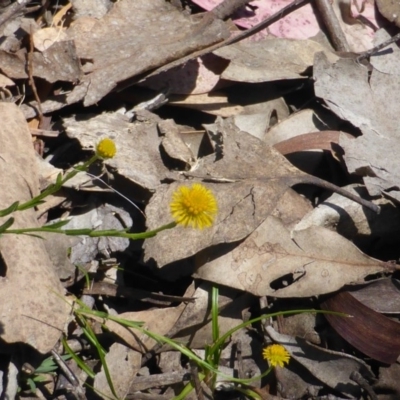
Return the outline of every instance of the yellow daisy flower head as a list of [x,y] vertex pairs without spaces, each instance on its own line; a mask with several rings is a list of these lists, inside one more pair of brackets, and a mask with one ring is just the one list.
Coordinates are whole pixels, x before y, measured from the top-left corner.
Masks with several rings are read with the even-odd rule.
[[283,367],[284,367],[285,363],[289,363],[290,358],[290,354],[289,353],[285,348],[285,347],[279,344],[273,344],[263,349],[263,358],[268,361],[271,366],[274,367],[278,366]]
[[216,199],[211,190],[208,189],[203,185],[199,183],[194,183],[191,187],[183,186],[177,188],[177,190],[173,193],[172,200],[170,204],[170,209],[172,216],[176,223],[185,226],[185,227],[190,226],[194,228],[201,229],[209,227],[213,224],[215,216],[218,211],[218,207]]
[[99,158],[106,159],[112,158],[115,156],[116,152],[116,146],[113,140],[112,140],[108,138],[104,138],[97,144],[96,149],[96,154]]

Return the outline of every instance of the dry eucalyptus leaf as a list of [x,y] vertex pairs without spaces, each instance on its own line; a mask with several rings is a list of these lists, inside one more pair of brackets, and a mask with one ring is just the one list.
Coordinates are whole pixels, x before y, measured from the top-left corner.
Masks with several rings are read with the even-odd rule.
[[213,90],[220,80],[220,74],[226,66],[228,62],[222,58],[218,57],[211,53],[208,53],[201,57],[193,59],[181,65],[159,73],[148,78],[139,84],[140,86],[147,87],[157,92],[163,91],[167,86],[169,94],[173,97],[176,95],[182,95],[190,97],[208,93]]
[[13,86],[16,84],[13,81],[3,74],[0,73],[0,87],[3,88],[9,86]]
[[181,161],[185,164],[187,170],[196,163],[196,159],[190,148],[183,139],[178,126],[173,120],[165,120],[160,122],[159,122],[158,126],[160,133],[163,137],[161,143],[162,146],[166,153],[173,159]]
[[199,267],[195,273],[196,277],[227,286],[247,291],[257,296],[292,297],[305,297],[314,296],[335,291],[344,286],[363,282],[366,276],[387,270],[384,264],[363,254],[349,241],[336,233],[320,227],[313,227],[300,231],[290,232],[278,218],[270,216],[247,238],[235,248],[227,253],[218,254],[218,249],[214,254],[214,259],[208,262],[199,256],[198,263]]
[[380,195],[382,191],[388,191],[392,197],[400,201],[400,169],[397,149],[400,145],[400,128],[397,120],[400,97],[400,81],[398,77],[398,72],[394,70],[389,73],[383,73],[374,69],[370,76],[366,67],[348,59],[341,59],[335,64],[330,64],[324,55],[318,54],[315,61],[314,74],[316,95],[324,99],[332,111],[336,113],[339,117],[349,121],[361,130],[362,134],[354,140],[342,135],[340,139],[340,144],[345,150],[344,158],[349,172],[364,176],[364,181],[371,196]]
[[[73,41],[69,40],[54,43],[53,45],[43,51],[44,53],[34,52],[32,58],[33,72],[33,76],[41,78],[51,83],[59,81],[77,82],[81,77],[82,73],[80,64]],[[27,66],[26,54],[15,54],[6,52],[2,50],[0,52],[0,62],[2,67],[2,71],[9,77],[15,79],[27,79],[28,75],[26,70]]]
[[202,19],[194,24],[191,18],[185,15],[172,5],[162,0],[125,0],[114,4],[110,12],[87,29],[87,21],[80,22],[79,18],[68,31],[70,38],[75,40],[78,51],[79,57],[92,62],[86,65],[84,82],[90,82],[90,87],[83,100],[86,106],[96,103],[113,89],[117,83],[162,65],[221,40],[229,34],[222,21],[210,18]]
[[398,314],[400,309],[400,281],[393,278],[384,278],[375,281],[357,290],[351,292],[351,295],[367,307],[379,313],[390,314]]
[[[211,189],[217,199],[219,210],[214,225],[202,231],[179,226],[172,230],[164,231],[145,241],[145,261],[152,259],[161,267],[167,264],[193,255],[208,246],[242,240],[252,232],[270,215],[276,212],[285,225],[293,221],[293,211],[297,208],[303,209],[304,199],[290,188],[293,184],[318,182],[315,178],[302,172],[292,165],[279,153],[258,139],[244,132],[240,132],[234,125],[232,119],[223,121],[219,120],[213,129],[215,133],[208,129],[210,136],[214,137],[216,142],[216,153],[202,159],[197,169],[186,174],[198,180],[207,181],[206,186]],[[173,193],[180,185],[194,183],[193,179],[159,187],[146,208],[147,224],[150,230],[171,222],[169,206]]]
[[[212,285],[207,282],[202,282],[193,295],[195,302],[188,304],[180,317],[174,327],[174,331],[173,338],[193,349],[194,348],[204,348],[204,344],[212,344],[212,329],[210,303]],[[221,287],[219,290],[218,305],[219,310],[218,317],[219,332],[221,336],[229,330],[242,323],[242,312],[252,304],[252,299],[248,294],[244,294],[232,289]]]
[[303,339],[298,337],[296,338],[276,332],[270,325],[266,328],[268,334],[274,341],[283,345],[290,354],[292,358],[298,362],[316,377],[319,381],[343,394],[359,397],[361,389],[357,383],[350,379],[352,372],[357,371],[367,379],[371,379],[375,377],[367,364],[353,356],[340,352],[328,350],[309,344]]
[[[215,194],[219,207],[219,211],[213,226],[202,231],[178,226],[174,229],[161,232],[154,237],[146,240],[144,244],[145,252],[145,262],[154,258],[159,268],[174,261],[186,258],[213,244],[224,243],[241,240],[256,228],[265,219],[266,215],[273,212],[278,203],[282,200],[286,191],[292,190],[283,184],[269,185],[258,181],[242,182],[220,184],[207,182],[206,186]],[[159,187],[146,208],[147,222],[151,230],[171,221],[168,206],[173,193],[181,184],[176,182],[169,185],[163,185]]]
[[[312,109],[304,109],[292,114],[286,118],[280,121],[269,129],[264,139],[266,143],[272,146],[283,141],[303,134],[326,130],[327,128],[327,122],[322,120]],[[338,125],[337,121],[333,121],[332,117],[329,121],[329,129],[336,129]]]
[[378,26],[383,24],[377,22],[376,17],[376,13],[373,0],[353,0],[336,0],[331,2],[338,19],[339,24],[346,38],[352,52],[360,53],[371,48],[374,34],[374,32]]
[[[72,91],[54,96],[41,103],[42,111],[46,113],[57,110],[67,105],[83,100],[85,106],[95,104],[116,87],[118,83],[160,66],[227,38],[229,34],[224,22],[207,15],[198,21],[192,16],[187,16],[169,3],[162,0],[123,0],[115,3],[110,11],[100,20],[94,18],[84,17],[79,18],[67,31],[69,38],[75,42],[79,59],[86,60],[83,69],[86,74]],[[0,63],[9,65],[8,71],[12,71],[14,66],[19,64],[11,57],[17,57],[9,54],[3,56],[0,52]],[[30,118],[35,117],[37,105],[34,101],[22,107],[25,117]]]
[[197,110],[209,114],[223,117],[227,117],[239,114],[244,111],[242,106],[230,103],[226,94],[211,92],[213,93],[199,94],[195,94],[187,96],[170,96],[169,106],[171,105]]
[[[30,236],[5,234],[0,239],[0,249],[3,262],[2,268],[0,300],[1,330],[0,338],[8,343],[24,342],[32,346],[42,353],[46,353],[50,351],[58,340],[64,327],[68,314],[68,308],[63,298],[63,290],[46,250],[42,239]],[[0,141],[8,144],[0,149],[0,178],[2,182],[2,187],[7,189],[2,192],[0,208],[4,209],[16,201],[24,202],[30,200],[33,195],[37,195],[39,182],[34,151],[32,145],[30,132],[23,115],[17,106],[11,103],[0,103],[0,115],[3,123],[0,127]],[[34,208],[14,213],[15,222],[12,228],[34,227],[38,226]],[[0,218],[3,224],[9,217]]]
[[[117,318],[125,319],[134,322],[142,322],[144,323],[143,327],[152,332],[161,335],[167,335],[171,329],[173,329],[175,324],[185,307],[183,303],[178,306],[172,308],[158,308],[135,312],[127,312],[119,314]],[[151,350],[152,348],[157,342],[145,334],[136,329],[123,327],[122,325],[111,320],[108,320],[105,324],[109,330],[119,337],[132,348],[141,353],[145,353]]]
[[228,59],[231,61],[228,67],[222,73],[221,78],[233,81],[242,82],[263,82],[287,79],[295,79],[304,78],[304,73],[306,69],[313,65],[313,61],[315,53],[323,51],[327,54],[330,61],[334,61],[338,58],[326,48],[318,43],[311,40],[297,40],[273,38],[267,38],[256,42],[241,42],[221,48],[214,52],[218,56]]
[[[370,57],[370,62],[376,70],[383,73],[387,73],[393,75],[400,75],[400,72],[397,67],[398,67],[400,60],[400,50],[396,43],[392,43],[392,44],[384,49],[384,57],[380,52]],[[381,29],[376,32],[374,40],[374,47],[386,41],[392,37],[388,33],[385,29]]]
[[68,40],[68,37],[63,28],[49,27],[39,29],[33,33],[32,37],[34,45],[36,49],[42,52],[52,46],[56,42]]
[[[283,141],[296,137],[302,134],[314,132],[325,129],[325,127],[323,123],[313,111],[314,110],[306,109],[293,114],[270,128],[265,136],[264,141],[268,144],[272,146]],[[298,152],[298,154],[292,155],[290,157],[290,161],[301,169],[309,173],[313,173],[319,165],[324,155],[321,150],[309,148],[310,150]]]
[[78,139],[84,148],[94,148],[101,138],[107,136],[114,140],[117,148],[117,153],[114,158],[106,161],[106,164],[116,169],[119,174],[139,185],[147,189],[152,190],[156,188],[169,171],[164,165],[159,150],[160,139],[156,123],[141,123],[139,122],[131,123],[127,117],[118,113],[104,113],[93,117],[87,116],[82,117],[78,115],[73,117],[65,118],[63,121],[68,137]]
[[112,8],[113,3],[109,0],[71,0],[72,7],[76,18],[85,16],[97,18],[99,19],[106,15],[108,11]]
[[[118,317],[122,319],[126,319],[135,322],[144,322],[143,328],[160,335],[166,335],[173,330],[178,319],[186,307],[186,304],[182,303],[176,307],[150,309],[136,312],[127,312],[119,314]],[[131,328],[127,328],[116,322],[111,320],[107,320],[106,325],[113,333],[117,335],[129,345],[133,349],[139,352],[143,353],[152,349],[157,342],[153,339],[138,330]],[[184,297],[191,297],[194,292],[194,283],[186,290]]]
[[[236,100],[244,103],[243,110],[239,115],[235,115],[234,118],[235,125],[242,131],[244,131],[262,140],[268,137],[268,130],[275,122],[275,117],[278,121],[285,120],[289,115],[289,109],[285,101],[282,97],[274,98],[273,90],[269,91],[267,99],[263,98],[258,99],[256,104],[245,104],[249,101],[254,101],[253,99],[263,95],[257,88],[245,91],[243,90],[240,91],[240,98]],[[269,95],[273,99],[268,99]]]
[[[136,351],[131,349],[125,345],[118,343],[113,343],[105,357],[105,358],[114,388],[119,399],[125,399],[130,389],[132,379],[133,379],[141,367],[141,354]],[[112,398],[114,397],[112,393],[104,369],[103,365],[100,372],[96,374],[93,385],[94,389],[103,395]]]
[[386,391],[387,394],[390,389],[390,395],[395,398],[397,397],[400,398],[400,382],[399,378],[400,374],[400,363],[395,363],[388,366],[381,365],[379,369],[379,380],[375,381],[373,387],[375,393],[382,393]]
[[376,4],[380,13],[387,19],[391,22],[394,22],[396,26],[400,27],[400,5],[398,1],[394,0],[376,0]]
[[[44,238],[44,245],[59,279],[64,282],[73,277],[76,271],[76,267],[71,261],[69,257],[68,257],[71,245],[75,240],[71,237],[67,237],[69,236],[55,234],[47,232],[43,232],[39,235]],[[76,236],[75,241],[79,240]]]
[[349,191],[371,200],[381,208],[381,212],[377,214],[346,198],[335,193],[322,202],[302,219],[294,230],[300,230],[315,226],[321,226],[339,233],[348,239],[353,241],[359,239],[363,240],[364,243],[368,240],[371,246],[378,241],[388,242],[397,247],[400,241],[400,210],[389,200],[385,198],[371,199],[367,192],[365,187],[360,185],[349,185],[344,188]]
[[281,397],[279,398],[291,399],[306,398],[311,396],[317,398],[319,394],[324,387],[324,385],[310,373],[306,370],[298,368],[291,368],[289,367],[280,369],[279,372],[278,385],[279,389],[278,393]]
[[333,295],[319,305],[322,309],[349,314],[352,318],[344,318],[340,316],[332,314],[326,314],[325,317],[338,334],[349,343],[361,352],[375,360],[388,364],[395,363],[400,355],[400,324],[396,321],[376,312],[357,300],[348,292],[344,291]]

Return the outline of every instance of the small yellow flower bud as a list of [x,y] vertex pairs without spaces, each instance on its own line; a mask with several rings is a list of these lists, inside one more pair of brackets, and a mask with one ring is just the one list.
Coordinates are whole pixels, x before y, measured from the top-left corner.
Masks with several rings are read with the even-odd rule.
[[108,138],[103,138],[97,145],[96,150],[96,154],[99,158],[106,159],[112,158],[115,156],[116,152],[116,146],[113,140],[112,140]]

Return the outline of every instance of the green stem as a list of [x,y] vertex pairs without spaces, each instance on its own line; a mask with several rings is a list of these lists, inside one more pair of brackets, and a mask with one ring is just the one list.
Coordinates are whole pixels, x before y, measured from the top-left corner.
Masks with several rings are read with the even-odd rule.
[[36,232],[46,232],[62,234],[69,236],[79,236],[83,235],[91,237],[102,237],[106,236],[111,237],[118,237],[127,238],[131,240],[135,240],[144,239],[148,238],[153,237],[158,233],[164,230],[173,228],[176,226],[176,222],[172,222],[155,229],[147,232],[137,233],[129,233],[124,231],[114,230],[103,230],[81,229],[66,229],[52,228],[51,226],[35,227],[31,228],[11,229],[7,230],[2,234],[26,234]]
[[99,159],[98,155],[94,155],[87,161],[83,164],[74,168],[73,170],[69,172],[61,179],[57,179],[57,182],[48,186],[42,193],[28,201],[19,205],[16,210],[19,211],[25,210],[33,207],[40,203],[44,198],[60,190],[63,185],[69,180],[76,176],[79,172],[86,171],[91,164]]

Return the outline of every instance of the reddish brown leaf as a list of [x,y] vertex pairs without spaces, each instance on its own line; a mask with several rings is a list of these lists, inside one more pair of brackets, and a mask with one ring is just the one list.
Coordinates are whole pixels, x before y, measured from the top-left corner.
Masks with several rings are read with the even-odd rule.
[[400,324],[372,310],[357,300],[348,292],[343,292],[335,295],[321,304],[322,309],[345,313],[353,316],[349,318],[332,315],[325,316],[334,329],[348,342],[357,349],[373,359],[389,364],[395,363],[400,353]]

